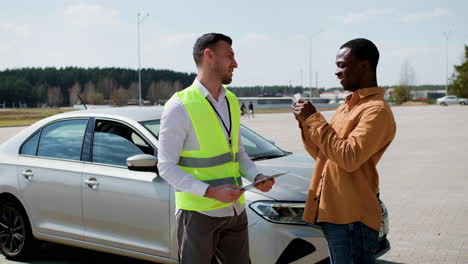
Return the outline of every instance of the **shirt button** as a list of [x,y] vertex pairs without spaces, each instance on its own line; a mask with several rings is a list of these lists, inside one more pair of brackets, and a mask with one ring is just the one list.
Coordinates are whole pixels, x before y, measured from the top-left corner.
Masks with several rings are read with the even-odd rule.
[[315,196],[314,201],[317,201],[317,197],[316,198]]

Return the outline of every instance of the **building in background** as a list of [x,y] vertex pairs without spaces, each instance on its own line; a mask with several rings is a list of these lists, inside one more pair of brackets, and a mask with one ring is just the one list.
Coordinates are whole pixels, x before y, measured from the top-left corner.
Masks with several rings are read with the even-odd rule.
[[411,94],[411,99],[414,100],[424,100],[429,99],[433,100],[446,96],[446,91],[444,90],[413,90],[409,93]]

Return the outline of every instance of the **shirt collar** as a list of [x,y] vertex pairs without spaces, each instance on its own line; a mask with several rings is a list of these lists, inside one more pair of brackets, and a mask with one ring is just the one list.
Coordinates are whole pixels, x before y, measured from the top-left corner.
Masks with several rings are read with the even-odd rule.
[[369,96],[377,94],[383,94],[385,93],[385,89],[384,88],[376,87],[367,87],[369,88],[365,88],[359,89],[346,97],[346,102],[348,103],[354,97],[358,96],[359,99]]
[[[198,88],[205,98],[206,97],[207,97],[213,100],[215,100],[214,99],[210,92],[198,79],[198,77],[196,77],[192,85],[193,85]],[[218,98],[218,102],[222,100],[224,100],[225,94],[226,96],[226,91],[223,85]]]
[[373,95],[379,94],[383,94],[385,93],[385,89],[384,88],[376,87],[368,87],[370,88],[365,88],[357,90],[357,94],[358,93],[360,98],[361,98]]

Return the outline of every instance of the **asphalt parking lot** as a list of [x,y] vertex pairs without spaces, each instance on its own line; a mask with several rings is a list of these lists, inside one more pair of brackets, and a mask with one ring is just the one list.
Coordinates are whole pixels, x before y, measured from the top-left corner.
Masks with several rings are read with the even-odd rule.
[[[389,239],[393,247],[388,253],[379,259],[379,263],[468,263],[468,106],[413,106],[392,108],[397,122],[397,136],[379,163],[381,199],[387,204],[390,217],[390,228]],[[261,114],[251,118],[243,118],[242,123],[267,138],[275,141],[277,145],[286,150],[307,155],[303,148],[297,124],[292,114]],[[25,262],[14,262],[6,260],[0,255],[0,263],[90,263],[99,259],[103,262],[120,263],[149,263],[131,259],[52,244],[48,244],[43,247],[39,256],[33,260]],[[0,128],[0,143],[14,134],[23,128]],[[328,120],[334,112],[323,112]]]

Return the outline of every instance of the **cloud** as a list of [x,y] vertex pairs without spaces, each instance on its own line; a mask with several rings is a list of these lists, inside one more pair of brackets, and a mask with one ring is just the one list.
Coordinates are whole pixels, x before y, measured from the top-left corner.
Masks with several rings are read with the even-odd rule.
[[180,33],[176,33],[168,35],[164,35],[164,36],[159,38],[159,42],[161,47],[164,48],[169,48],[183,44],[190,43],[190,45],[194,45],[192,44],[196,42],[195,41],[200,35],[199,33],[191,32],[184,32]]
[[420,22],[425,20],[429,20],[433,18],[445,16],[449,14],[449,13],[448,9],[444,8],[434,8],[433,10],[409,14],[406,15],[401,17],[401,21],[409,23]]
[[30,36],[31,35],[31,31],[29,27],[25,25],[14,24],[10,23],[0,23],[0,31],[1,35],[8,35],[12,34],[19,37],[26,38]]
[[401,47],[401,48],[389,50],[388,52],[388,56],[391,57],[395,58],[400,57],[408,57],[412,58],[428,56],[432,56],[435,54],[441,53],[441,49],[440,48],[430,47]]
[[395,10],[390,8],[386,8],[388,9],[372,9],[366,10],[362,12],[353,12],[346,15],[344,17],[340,16],[336,16],[334,17],[340,20],[345,24],[351,24],[368,22],[369,21],[377,18],[381,16],[394,14]]
[[241,40],[244,41],[250,42],[251,41],[263,41],[268,40],[268,36],[264,34],[258,33],[248,33],[244,35]]
[[196,32],[153,32],[149,34],[145,31],[142,36],[144,40],[141,43],[141,52],[142,68],[149,67],[164,69],[169,69],[179,71],[193,72],[195,67],[193,62],[192,53],[193,46],[196,40],[202,33]]
[[269,39],[267,35],[260,33],[247,33],[243,35],[238,41],[234,40],[234,44],[232,45],[236,45],[238,43],[239,46],[250,45],[253,43],[265,43]]
[[93,4],[77,4],[75,5],[69,5],[63,9],[63,14],[66,20],[75,25],[86,27],[90,26],[101,25],[116,25],[121,23],[119,18],[120,12],[114,9],[109,9],[99,5]]

